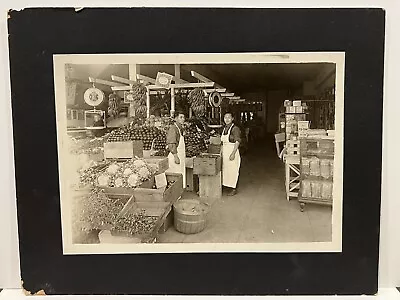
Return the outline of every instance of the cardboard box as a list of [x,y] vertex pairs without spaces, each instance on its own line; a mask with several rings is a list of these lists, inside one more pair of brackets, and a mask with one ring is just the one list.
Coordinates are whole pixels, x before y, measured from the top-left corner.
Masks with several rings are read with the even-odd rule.
[[301,108],[302,104],[301,100],[294,100],[293,103],[294,108],[295,107],[299,107],[300,106]]
[[309,128],[309,121],[298,121],[298,132],[299,138],[302,138],[307,137],[307,132]]

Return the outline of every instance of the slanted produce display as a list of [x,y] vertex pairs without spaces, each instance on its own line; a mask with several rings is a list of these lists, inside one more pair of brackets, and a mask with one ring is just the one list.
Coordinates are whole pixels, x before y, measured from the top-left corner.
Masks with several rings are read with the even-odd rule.
[[186,157],[190,158],[199,155],[207,150],[207,146],[206,141],[210,138],[210,134],[207,129],[207,123],[206,119],[202,118],[195,118],[188,119],[185,128],[185,136],[184,134],[185,143]]
[[143,142],[143,150],[150,150],[153,142],[157,137],[161,136],[165,136],[165,132],[153,126],[140,126],[136,127],[129,125],[127,126],[121,127],[112,131],[109,136],[107,142],[135,141],[139,140]]

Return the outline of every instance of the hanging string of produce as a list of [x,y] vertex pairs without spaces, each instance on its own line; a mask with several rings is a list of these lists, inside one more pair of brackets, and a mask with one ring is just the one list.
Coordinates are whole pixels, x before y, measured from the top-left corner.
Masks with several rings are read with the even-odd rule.
[[195,116],[200,117],[204,117],[206,114],[206,107],[205,94],[203,90],[198,88],[197,88],[193,90],[188,94],[188,101],[190,105]]
[[147,109],[146,102],[146,97],[147,89],[145,85],[139,82],[137,82],[132,85],[132,89],[131,90],[124,93],[124,101],[127,103],[133,104],[133,105],[135,112],[135,116],[142,118],[146,116]]
[[109,95],[108,110],[108,114],[111,118],[115,118],[118,117],[121,110],[121,100],[119,96],[114,92]]

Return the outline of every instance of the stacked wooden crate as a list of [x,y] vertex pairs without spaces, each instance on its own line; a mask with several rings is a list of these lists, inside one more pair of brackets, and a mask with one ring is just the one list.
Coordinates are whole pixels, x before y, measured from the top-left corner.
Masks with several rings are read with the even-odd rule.
[[204,153],[194,159],[194,166],[193,173],[199,175],[199,196],[206,198],[222,198],[222,158],[220,154],[214,154]]

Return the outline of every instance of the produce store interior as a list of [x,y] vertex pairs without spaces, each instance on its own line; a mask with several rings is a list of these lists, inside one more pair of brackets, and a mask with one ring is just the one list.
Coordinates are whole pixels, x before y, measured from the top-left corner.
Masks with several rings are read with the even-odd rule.
[[[71,155],[75,155],[80,188],[76,190],[73,225],[74,243],[129,243],[142,242],[171,243],[261,243],[328,242],[332,240],[332,203],[336,65],[328,63],[282,63],[260,64],[248,64],[135,65],[129,64],[98,65],[68,64],[65,69],[67,112],[67,133],[71,140]],[[221,179],[224,167],[221,144],[225,112],[230,112],[241,134],[239,150],[241,160],[236,194],[228,195]],[[177,111],[185,113],[184,136],[186,157],[184,174],[169,173],[168,156],[166,137]],[[116,174],[129,175],[145,165],[142,182],[134,184],[118,179]]]

